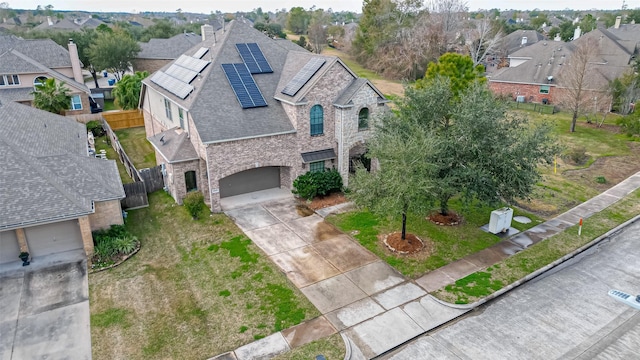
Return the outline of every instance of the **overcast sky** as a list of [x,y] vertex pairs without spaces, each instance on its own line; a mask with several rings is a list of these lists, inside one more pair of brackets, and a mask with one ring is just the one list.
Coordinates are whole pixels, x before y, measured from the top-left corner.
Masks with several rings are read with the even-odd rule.
[[[217,10],[224,12],[247,11],[260,7],[265,11],[273,11],[284,8],[289,9],[298,5],[308,9],[314,5],[318,8],[329,9],[336,11],[346,10],[361,13],[363,0],[267,0],[263,1],[255,0],[186,0],[182,1],[150,0],[99,0],[95,1],[77,0],[0,0],[0,2],[8,2],[11,8],[20,9],[35,9],[39,4],[43,7],[49,4],[53,5],[54,10],[79,10],[101,12],[125,12],[158,11],[173,12],[180,7],[183,12],[195,12],[207,14]],[[495,8],[506,9],[518,9],[523,10],[536,8],[543,9],[617,9],[621,8],[623,0],[604,1],[600,0],[540,0],[536,1],[526,0],[471,0],[467,1],[470,10]],[[640,7],[640,0],[627,0],[628,8],[635,8]]]

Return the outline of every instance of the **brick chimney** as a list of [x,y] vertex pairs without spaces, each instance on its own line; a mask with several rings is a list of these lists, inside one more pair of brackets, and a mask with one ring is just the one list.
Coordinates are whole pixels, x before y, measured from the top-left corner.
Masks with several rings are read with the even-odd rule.
[[73,41],[72,39],[69,39],[68,48],[72,67],[74,80],[84,85],[84,79],[82,74],[82,70],[78,53],[77,45]]

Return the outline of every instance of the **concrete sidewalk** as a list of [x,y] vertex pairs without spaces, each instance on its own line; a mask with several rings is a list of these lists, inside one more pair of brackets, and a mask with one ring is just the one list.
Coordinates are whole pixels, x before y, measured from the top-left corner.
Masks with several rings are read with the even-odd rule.
[[640,187],[640,172],[612,188],[555,218],[529,229],[480,252],[454,262],[413,281],[404,277],[351,239],[323,221],[323,217],[333,212],[340,212],[345,206],[323,210],[321,215],[304,216],[296,211],[294,199],[289,199],[233,210],[227,212],[247,235],[285,272],[289,278],[321,312],[322,316],[239,348],[233,352],[221,355],[214,359],[266,359],[339,331],[345,341],[348,359],[366,359],[375,357],[460,316],[473,309],[446,304],[427,294],[448,284],[502,260],[542,240],[550,237],[606,208]]

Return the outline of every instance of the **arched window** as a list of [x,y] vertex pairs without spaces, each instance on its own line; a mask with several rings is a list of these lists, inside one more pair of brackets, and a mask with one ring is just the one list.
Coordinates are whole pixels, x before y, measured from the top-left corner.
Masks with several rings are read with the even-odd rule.
[[38,85],[40,85],[44,84],[47,79],[48,78],[44,76],[40,76],[36,78],[35,78],[33,83],[34,87]]
[[311,108],[310,115],[310,136],[320,135],[324,134],[323,133],[323,109],[321,105],[315,105]]
[[365,107],[360,110],[358,117],[358,129],[361,130],[368,129],[369,125],[369,109]]

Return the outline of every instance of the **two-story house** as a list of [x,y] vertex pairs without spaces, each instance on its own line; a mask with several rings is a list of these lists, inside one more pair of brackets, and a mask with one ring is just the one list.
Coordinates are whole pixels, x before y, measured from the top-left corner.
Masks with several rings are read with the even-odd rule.
[[82,72],[82,65],[79,59],[77,45],[70,41],[68,50],[49,39],[26,40],[12,35],[0,36],[0,92],[3,98],[28,105],[33,101],[34,86],[49,78],[53,78],[58,82],[63,82],[70,91],[71,98],[68,110],[65,115],[73,115],[91,113],[91,107],[95,105],[90,97],[90,91],[84,83]]
[[337,168],[347,185],[350,158],[361,155],[364,142],[370,137],[376,116],[387,109],[385,97],[368,80],[360,78],[337,57],[313,54],[287,40],[271,38],[244,23],[236,21],[213,33],[204,32],[203,41],[143,81],[140,104],[143,111],[148,138],[155,148],[158,162],[165,165],[165,186],[179,204],[188,191],[201,191],[213,211],[221,211],[219,199],[271,188],[291,188],[295,178],[308,171],[321,171],[327,168]]

